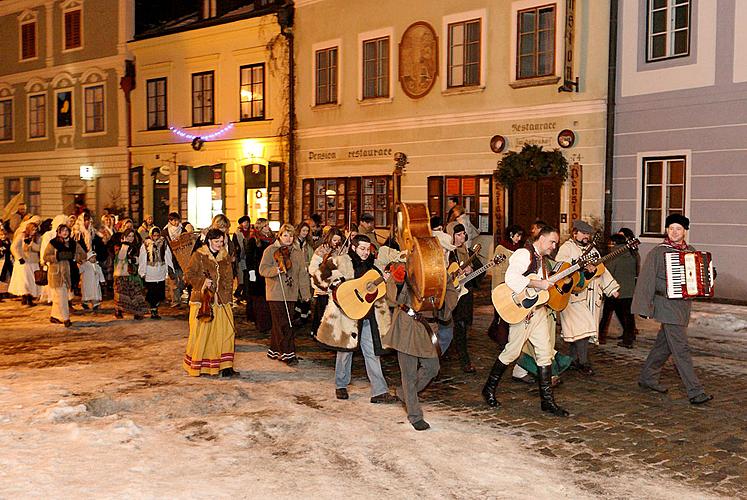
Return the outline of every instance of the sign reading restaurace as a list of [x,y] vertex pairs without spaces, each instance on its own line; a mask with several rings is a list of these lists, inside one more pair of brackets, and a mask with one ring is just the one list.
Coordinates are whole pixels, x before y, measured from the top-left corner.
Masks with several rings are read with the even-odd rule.
[[333,161],[359,159],[385,159],[389,160],[393,159],[394,152],[392,148],[358,148],[356,149],[343,149],[336,151],[325,150],[321,151],[316,151],[312,150],[308,151],[307,158],[308,161]]

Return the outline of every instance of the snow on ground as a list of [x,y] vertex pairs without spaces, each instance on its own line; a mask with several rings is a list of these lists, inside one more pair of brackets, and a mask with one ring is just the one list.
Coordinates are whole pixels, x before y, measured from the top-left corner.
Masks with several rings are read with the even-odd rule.
[[426,417],[433,429],[416,433],[400,405],[370,405],[367,380],[354,380],[349,401],[334,400],[333,371],[304,360],[293,369],[265,357],[263,346],[239,340],[236,367],[242,373],[241,379],[189,378],[179,365],[187,337],[186,321],[171,318],[160,321],[115,321],[108,315],[90,316],[68,329],[48,324],[46,307],[20,310],[17,302],[0,304],[0,450],[0,498],[54,497],[175,498],[233,497],[248,498],[513,498],[519,496],[545,498],[592,498],[595,490],[584,489],[580,484],[603,483],[606,494],[619,498],[703,498],[703,493],[647,472],[635,471],[615,477],[570,477],[562,461],[530,451],[524,438],[511,435],[511,428],[499,429],[425,405]]

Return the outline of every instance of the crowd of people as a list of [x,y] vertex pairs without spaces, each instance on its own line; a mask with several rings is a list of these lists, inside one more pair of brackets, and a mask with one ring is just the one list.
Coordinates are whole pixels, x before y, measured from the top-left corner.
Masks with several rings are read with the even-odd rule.
[[[78,296],[81,308],[97,313],[104,298],[112,296],[116,318],[131,314],[135,320],[160,319],[159,308],[170,297],[172,307],[189,306],[189,336],[182,368],[191,376],[235,377],[235,309],[243,306],[247,320],[270,339],[267,357],[292,366],[299,363],[295,344],[298,327],[308,322],[312,336],[336,351],[334,386],[336,399],[347,400],[354,351],[361,350],[370,384],[370,403],[405,403],[410,424],[417,430],[428,429],[417,395],[439,373],[440,359],[453,343],[462,371],[474,374],[467,340],[473,320],[474,291],[479,285],[479,277],[463,285],[456,278],[465,276],[482,266],[479,248],[473,245],[480,234],[456,199],[449,199],[446,220],[435,214],[430,220],[431,232],[443,249],[444,266],[458,269],[447,281],[442,305],[429,316],[419,311],[405,259],[393,235],[385,240],[374,231],[374,218],[368,213],[346,228],[325,226],[317,213],[298,225],[284,224],[273,232],[267,219],[240,217],[235,228],[224,214],[215,215],[209,227],[198,232],[177,213],[170,213],[167,226],[159,229],[148,215],[137,229],[131,219],[103,215],[97,226],[88,212],[42,220],[21,208],[0,227],[0,299],[13,295],[21,298],[21,303],[30,308],[41,302],[51,303],[50,321],[69,327]],[[487,405],[498,408],[497,386],[506,368],[516,360],[512,378],[519,382],[538,383],[542,410],[558,417],[570,413],[555,402],[553,391],[565,369],[574,369],[586,377],[595,375],[588,356],[589,345],[604,344],[613,313],[622,325],[621,347],[631,348],[636,338],[635,313],[660,320],[662,328],[640,378],[640,387],[665,393],[658,380],[661,367],[671,353],[694,405],[709,400],[693,371],[685,334],[690,303],[667,299],[661,295],[661,252],[688,247],[683,239],[690,220],[680,215],[667,218],[667,239],[641,264],[637,249],[629,245],[634,233],[625,227],[611,237],[610,251],[627,244],[629,251],[609,262],[605,271],[589,263],[584,270],[589,278],[571,295],[569,304],[561,312],[545,306],[534,307],[522,321],[507,323],[497,311],[487,334],[497,343],[499,353],[481,392]],[[503,283],[515,294],[549,289],[560,264],[576,262],[586,254],[602,257],[591,240],[595,228],[581,220],[574,221],[571,237],[560,246],[559,231],[538,219],[526,234],[520,226],[510,226],[495,245],[492,258],[499,263],[492,271],[492,289]],[[349,317],[336,298],[340,285],[373,272],[384,290],[361,317]],[[402,386],[391,393],[379,359],[388,350],[397,351]],[[568,347],[568,356],[555,350],[557,328]]]

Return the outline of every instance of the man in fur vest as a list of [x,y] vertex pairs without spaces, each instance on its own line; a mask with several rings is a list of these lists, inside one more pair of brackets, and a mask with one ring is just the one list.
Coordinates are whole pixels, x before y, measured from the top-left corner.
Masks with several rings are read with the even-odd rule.
[[[571,294],[569,305],[560,314],[563,340],[570,344],[569,354],[573,359],[571,367],[577,369],[583,374],[589,376],[594,374],[588,359],[588,344],[597,342],[599,325],[602,308],[603,296],[619,297],[619,285],[609,271],[605,269],[601,276],[586,281],[583,290]],[[591,234],[595,231],[589,224],[579,219],[573,222],[572,237],[560,246],[556,258],[558,262],[576,262],[589,247]],[[599,252],[595,249],[591,249],[590,255],[600,257]],[[591,273],[597,269],[593,266],[586,266]]]
[[[336,398],[344,400],[349,398],[347,390],[351,377],[353,350],[359,345],[363,354],[367,376],[371,384],[371,403],[396,403],[398,399],[390,394],[381,366],[379,357],[383,352],[381,343],[380,332],[386,332],[391,322],[390,312],[384,297],[376,300],[364,319],[356,320],[347,317],[334,301],[329,300],[316,335],[317,340],[338,350],[336,357],[335,372]],[[344,280],[359,278],[372,269],[382,272],[377,268],[372,251],[372,243],[368,236],[358,234],[352,238],[349,252],[329,259],[320,271],[322,279],[321,285],[328,289],[333,288]],[[383,275],[388,278],[388,272]]]

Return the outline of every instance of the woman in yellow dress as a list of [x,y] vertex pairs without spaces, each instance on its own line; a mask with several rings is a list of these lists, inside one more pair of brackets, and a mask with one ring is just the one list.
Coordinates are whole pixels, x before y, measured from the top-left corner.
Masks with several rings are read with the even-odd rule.
[[[240,374],[233,369],[235,333],[235,324],[231,306],[233,281],[232,264],[228,251],[224,232],[214,227],[206,235],[206,243],[193,253],[184,277],[186,283],[192,285],[189,316],[189,337],[183,364],[184,368],[190,376],[209,375],[219,375],[223,377],[234,377]],[[198,317],[203,301],[208,295],[211,302],[211,317]]]

